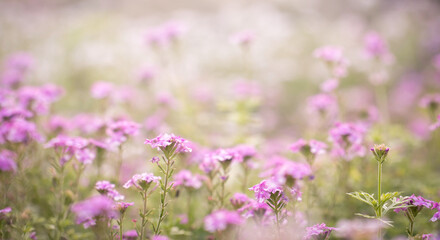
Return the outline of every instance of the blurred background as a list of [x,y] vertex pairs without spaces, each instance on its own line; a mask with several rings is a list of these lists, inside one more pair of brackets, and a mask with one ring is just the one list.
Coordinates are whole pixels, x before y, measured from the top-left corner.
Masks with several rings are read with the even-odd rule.
[[[50,113],[71,119],[80,113],[92,113],[108,119],[124,116],[142,125],[142,134],[124,150],[126,170],[120,182],[127,180],[132,174],[150,167],[136,165],[151,155],[141,143],[145,137],[151,138],[162,132],[174,132],[204,147],[229,147],[243,143],[258,146],[261,164],[272,155],[281,154],[294,158],[299,156],[287,152],[292,142],[300,138],[327,141],[329,129],[337,122],[361,122],[370,129],[363,143],[366,148],[374,143],[384,142],[391,146],[391,160],[385,168],[384,189],[419,194],[433,200],[440,200],[439,184],[440,160],[438,153],[440,137],[428,129],[436,120],[436,114],[420,107],[419,100],[427,94],[440,92],[440,71],[432,61],[440,51],[440,1],[387,0],[343,1],[307,0],[242,1],[186,0],[173,1],[135,0],[126,1],[14,0],[0,0],[0,60],[16,53],[28,53],[33,59],[32,68],[26,76],[26,84],[35,86],[52,83],[65,88],[64,96],[52,106]],[[328,66],[314,56],[315,49],[328,45],[341,48],[347,70],[339,80],[339,87],[332,101],[318,96],[325,92],[323,84],[332,79]],[[375,173],[375,164],[367,152],[367,157],[359,157],[351,166],[349,189],[375,192]],[[355,212],[362,212],[362,206],[349,199],[344,199],[352,204],[336,206],[337,213],[329,217],[316,213],[316,219],[324,219],[329,226],[335,226],[338,219],[351,218]],[[371,59],[366,52],[366,36],[373,33],[383,39],[388,52],[384,59]],[[325,171],[331,157],[326,156],[317,161],[317,184],[326,189],[335,182],[329,181],[337,172]],[[406,221],[393,218],[399,227],[389,230],[390,237],[399,235],[405,227]],[[108,83],[108,92],[101,96],[98,83]],[[427,232],[436,230],[438,224],[419,227]],[[259,182],[258,173],[253,173],[250,186]]]

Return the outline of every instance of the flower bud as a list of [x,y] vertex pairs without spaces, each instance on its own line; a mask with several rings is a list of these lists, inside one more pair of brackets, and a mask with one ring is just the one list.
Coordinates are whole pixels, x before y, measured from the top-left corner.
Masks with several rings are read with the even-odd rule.
[[375,157],[378,162],[383,163],[385,161],[389,151],[389,148],[383,144],[379,144],[381,145],[374,145],[374,146],[371,150]]

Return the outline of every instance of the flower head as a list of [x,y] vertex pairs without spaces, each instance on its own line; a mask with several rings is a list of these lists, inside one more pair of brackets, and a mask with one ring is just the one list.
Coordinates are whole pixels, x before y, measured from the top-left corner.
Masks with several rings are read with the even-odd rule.
[[363,145],[364,138],[366,131],[365,127],[359,124],[349,123],[336,123],[334,128],[330,129],[330,139],[333,143],[332,154],[338,157],[341,157],[347,160],[351,160],[353,158],[357,156],[365,156],[365,149]]
[[96,225],[96,221],[99,217],[112,218],[116,218],[117,214],[113,207],[113,201],[109,198],[105,196],[95,196],[82,201],[77,203],[72,206],[72,212],[74,212],[76,216],[76,224],[83,224],[84,227],[87,228],[91,226]]
[[184,186],[184,187],[197,189],[201,187],[202,185],[201,176],[197,175],[193,175],[190,170],[182,170],[174,176],[174,186]]
[[116,201],[123,200],[124,198],[124,196],[119,193],[115,188],[115,185],[110,183],[109,181],[99,181],[95,184],[95,188],[100,194],[105,195],[111,198]]
[[204,221],[205,229],[210,232],[222,231],[225,230],[228,226],[233,225],[239,225],[243,223],[243,219],[242,218],[238,213],[234,211],[222,210],[218,210],[205,217]]
[[117,202],[115,205],[115,209],[119,211],[118,212],[121,214],[124,214],[129,206],[133,206],[135,204],[132,202]]
[[144,143],[149,145],[153,148],[158,148],[156,149],[166,152],[164,151],[169,151],[173,150],[176,152],[190,152],[193,150],[189,147],[189,143],[187,140],[173,134],[169,134],[165,133],[166,134],[161,134],[155,138],[151,139],[146,139]]
[[155,176],[151,173],[144,173],[140,174],[136,174],[122,186],[125,188],[129,188],[133,186],[142,191],[147,191],[153,183],[157,185],[161,179],[161,177]]
[[17,165],[15,161],[16,155],[15,153],[8,150],[1,150],[0,153],[0,171],[4,171],[5,172],[10,171],[12,172],[16,170],[17,169]]
[[375,157],[378,162],[383,163],[385,161],[389,151],[389,148],[383,144],[379,144],[381,145],[374,145],[374,146],[371,150]]
[[238,209],[242,207],[246,204],[250,202],[250,198],[245,194],[241,193],[235,193],[231,199],[230,200],[230,201],[232,205],[235,209]]
[[279,193],[283,193],[283,188],[275,182],[271,180],[264,180],[250,188],[248,189],[255,192],[255,197],[258,202],[264,202],[270,198],[272,194]]
[[332,227],[328,227],[323,223],[319,224],[317,224],[311,227],[307,227],[306,231],[308,232],[304,238],[306,240],[312,239],[315,240],[326,240],[330,238],[330,235],[333,230],[335,230],[337,229]]

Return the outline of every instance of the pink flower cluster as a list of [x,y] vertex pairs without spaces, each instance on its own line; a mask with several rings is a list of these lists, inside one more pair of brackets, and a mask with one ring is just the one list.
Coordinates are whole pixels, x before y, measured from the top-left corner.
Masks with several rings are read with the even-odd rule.
[[176,187],[181,186],[189,188],[199,189],[202,185],[203,176],[199,175],[193,175],[191,171],[187,170],[181,170],[181,171],[177,173],[174,177],[174,185],[172,186]]
[[115,185],[110,183],[109,181],[98,181],[95,185],[95,189],[101,194],[106,196],[114,200],[115,201],[123,200],[125,197],[118,192],[115,188]]
[[186,32],[186,27],[183,23],[175,21],[170,21],[154,28],[149,29],[146,34],[145,37],[146,43],[154,47],[160,47],[168,45],[172,43],[178,39],[182,34]]
[[90,164],[95,159],[96,155],[96,148],[94,144],[96,142],[84,138],[78,137],[70,137],[61,135],[52,139],[47,143],[45,144],[45,148],[54,148],[60,156],[60,165],[63,165],[74,157],[82,164]]
[[161,177],[156,176],[155,177],[153,173],[144,173],[140,174],[136,174],[122,186],[126,188],[134,187],[142,191],[144,191],[148,190],[152,183],[155,183],[157,187],[157,185],[161,179]]
[[272,194],[274,194],[278,192],[282,194],[283,194],[283,189],[281,185],[272,180],[264,180],[250,188],[248,189],[255,192],[255,197],[258,202],[262,203],[269,199],[270,198]]
[[153,148],[157,148],[157,150],[161,150],[162,151],[166,150],[167,147],[172,145],[173,148],[175,148],[175,152],[191,152],[192,150],[189,146],[189,141],[185,139],[180,137],[173,134],[169,134],[165,133],[166,134],[161,134],[155,138],[151,139],[146,139],[144,143],[149,145]]
[[306,235],[304,238],[305,240],[314,239],[321,239],[325,240],[330,238],[329,237],[332,231],[337,229],[335,228],[326,226],[325,223],[320,223],[322,224],[317,224],[311,227],[307,227],[306,231],[307,231]]
[[16,155],[14,152],[7,150],[1,150],[0,153],[0,171],[7,172],[13,172],[17,169],[17,165],[15,161],[16,157]]
[[12,55],[6,60],[5,67],[1,74],[1,84],[8,88],[18,88],[24,79],[26,73],[32,66],[34,61],[32,57],[25,53],[17,53]]
[[116,120],[118,121],[113,121],[108,124],[106,131],[107,135],[108,135],[107,142],[111,148],[115,148],[120,146],[125,142],[127,141],[130,136],[134,136],[138,134],[140,126],[140,124],[131,121],[125,120]]
[[314,51],[314,57],[323,61],[328,64],[332,73],[332,76],[337,79],[344,77],[345,77],[348,65],[348,60],[343,56],[342,49],[338,47],[330,46],[325,46],[320,48],[319,48]]
[[327,148],[327,144],[324,143],[316,140],[313,140],[307,141],[303,139],[299,139],[291,145],[290,149],[294,152],[300,152],[307,156],[309,154],[316,155],[325,153],[325,149]]
[[351,123],[336,123],[334,128],[330,129],[330,139],[333,143],[332,155],[343,158],[347,160],[350,160],[357,156],[365,156],[366,150],[363,144],[366,131],[365,127],[359,124]]
[[95,196],[87,199],[81,202],[75,204],[71,207],[72,211],[76,216],[76,224],[83,224],[84,228],[88,228],[88,227],[96,225],[96,222],[99,217],[116,218],[117,213],[114,209],[114,202],[109,198],[105,196],[99,195],[101,196]]
[[305,163],[297,162],[292,161],[282,157],[276,156],[272,158],[266,164],[264,169],[268,169],[262,173],[262,177],[271,177],[275,181],[280,184],[285,184],[289,177],[290,179],[297,180],[302,179],[306,177],[312,177],[312,170],[309,164]]
[[218,210],[205,217],[204,221],[205,229],[210,232],[213,232],[225,230],[228,226],[234,225],[238,225],[242,224],[244,220],[243,219],[238,213],[234,211],[222,210]]

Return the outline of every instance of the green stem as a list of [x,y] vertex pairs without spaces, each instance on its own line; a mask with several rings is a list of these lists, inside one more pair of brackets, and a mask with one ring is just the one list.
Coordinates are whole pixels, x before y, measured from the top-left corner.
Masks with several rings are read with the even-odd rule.
[[143,209],[142,220],[140,234],[140,240],[143,240],[144,234],[144,229],[147,222],[146,216],[147,212],[147,191],[144,191],[143,196]]
[[[380,162],[378,162],[378,201],[378,206],[377,217],[380,219],[382,216],[381,196],[381,189],[382,171],[382,163]],[[382,233],[380,228],[379,227],[378,235],[378,239],[381,240],[382,238]]]
[[166,155],[166,159],[167,159],[166,163],[166,167],[165,180],[162,190],[161,199],[161,206],[160,213],[157,225],[155,229],[155,235],[159,235],[160,233],[160,227],[165,217],[164,215],[166,206],[166,198],[168,190],[168,181],[171,176],[170,177],[171,164],[172,160],[171,159],[168,155]]
[[119,222],[119,239],[123,239],[123,223],[124,215],[126,214],[121,214],[121,216]]

